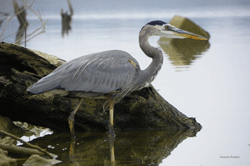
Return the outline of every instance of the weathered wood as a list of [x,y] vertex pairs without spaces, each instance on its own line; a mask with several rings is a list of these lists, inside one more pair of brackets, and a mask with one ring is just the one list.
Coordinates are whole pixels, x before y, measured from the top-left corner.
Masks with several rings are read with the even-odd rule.
[[[41,154],[49,156],[50,158],[54,158],[56,156],[53,154],[51,154],[45,149],[40,148],[39,146],[33,145],[21,139],[14,135],[9,133],[2,130],[0,130],[0,134],[3,134],[10,137],[15,139],[21,142],[25,145],[31,148],[22,148],[14,146],[2,144],[0,144],[0,148],[8,151],[8,152],[30,154]],[[37,151],[40,152],[42,153],[37,153]]]
[[[16,45],[4,43],[0,43],[0,98],[1,110],[0,114],[10,117],[14,120],[24,121],[38,125],[49,127],[53,129],[68,130],[68,117],[79,99],[75,98],[63,97],[56,95],[41,94],[35,95],[29,93],[25,90],[40,78],[48,74],[64,62],[63,60],[40,52],[30,50]],[[183,114],[161,97],[151,85],[149,88],[145,88],[140,91],[136,91],[125,97],[125,98],[115,105],[115,112],[114,119],[115,129],[122,130],[140,130],[176,128],[201,130],[201,125],[193,118],[189,118]],[[101,130],[105,131],[109,121],[108,122],[109,117],[108,112],[103,111],[102,105],[104,100],[85,99],[75,117],[75,125],[76,129],[91,130]]]
[[22,147],[14,146],[3,144],[0,143],[0,148],[9,152],[9,153],[23,155],[28,155],[37,154],[43,156],[44,156],[44,153],[40,152],[40,151],[35,149]]

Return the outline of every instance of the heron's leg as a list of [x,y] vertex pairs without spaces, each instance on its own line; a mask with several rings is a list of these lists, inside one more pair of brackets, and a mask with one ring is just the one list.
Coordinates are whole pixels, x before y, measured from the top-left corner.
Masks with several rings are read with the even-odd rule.
[[81,99],[78,104],[77,104],[72,112],[68,118],[69,126],[71,134],[72,132],[73,137],[75,137],[74,126],[74,117],[76,113],[81,105],[83,101],[83,99]]
[[109,135],[111,136],[115,136],[114,130],[114,126],[113,128],[114,125],[113,123],[114,115],[114,104],[115,103],[111,102],[109,104]]

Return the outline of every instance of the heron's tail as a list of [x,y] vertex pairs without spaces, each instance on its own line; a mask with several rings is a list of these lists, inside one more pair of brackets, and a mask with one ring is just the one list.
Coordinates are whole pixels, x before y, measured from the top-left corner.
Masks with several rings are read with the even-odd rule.
[[61,89],[60,83],[61,81],[59,79],[53,78],[54,77],[49,75],[41,79],[37,82],[35,83],[27,89],[27,91],[32,93],[37,94],[41,93],[55,89]]

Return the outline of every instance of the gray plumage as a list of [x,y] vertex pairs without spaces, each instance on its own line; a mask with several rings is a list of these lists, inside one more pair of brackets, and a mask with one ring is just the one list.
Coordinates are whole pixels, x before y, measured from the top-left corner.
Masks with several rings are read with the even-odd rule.
[[60,66],[49,75],[41,79],[31,87],[27,90],[33,93],[40,93],[58,88],[63,89],[67,91],[81,91],[85,92],[106,93],[112,92],[117,90],[126,87],[133,81],[133,77],[138,70],[139,66],[136,68],[128,61],[133,60],[138,66],[138,62],[134,58],[127,53],[122,51],[114,50],[110,50],[112,51],[107,51],[88,55],[77,58],[64,64]]

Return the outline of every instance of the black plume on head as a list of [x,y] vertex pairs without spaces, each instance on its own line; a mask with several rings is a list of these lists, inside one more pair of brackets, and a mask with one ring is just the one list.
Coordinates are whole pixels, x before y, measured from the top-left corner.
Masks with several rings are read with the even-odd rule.
[[152,21],[143,26],[141,30],[147,25],[150,25],[152,26],[159,25],[161,26],[168,23],[158,20],[154,20],[156,21]]
[[158,20],[154,20],[156,21],[152,21],[148,23],[147,24],[147,25],[151,25],[155,26],[156,25],[160,25],[160,26],[168,23]]

